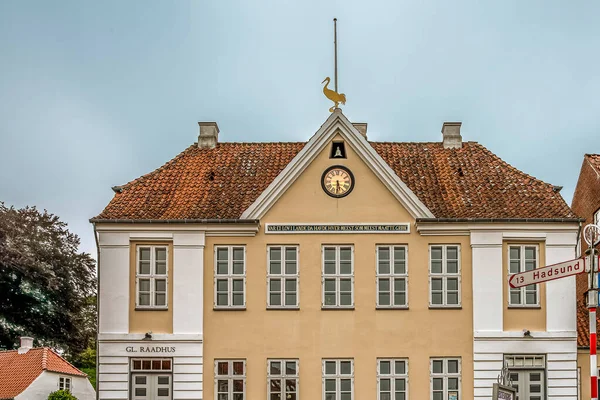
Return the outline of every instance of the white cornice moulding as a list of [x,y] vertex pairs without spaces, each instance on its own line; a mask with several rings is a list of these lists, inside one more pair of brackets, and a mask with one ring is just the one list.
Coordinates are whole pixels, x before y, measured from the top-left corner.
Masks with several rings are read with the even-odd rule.
[[517,340],[529,341],[544,340],[577,340],[577,331],[530,331],[531,337],[525,337],[522,331],[474,331],[474,341],[499,340],[508,340],[512,341]]
[[433,218],[434,216],[431,212],[396,174],[345,116],[339,109],[334,111],[303,148],[261,194],[251,206],[242,213],[241,219],[261,219],[279,199],[287,189],[303,172],[325,147],[336,134],[340,134],[365,163],[396,198],[407,210],[413,218]]
[[178,233],[189,233],[204,234],[207,236],[256,236],[260,228],[259,224],[195,224],[163,224],[159,223],[153,224],[119,224],[111,223],[103,224],[97,223],[96,230],[100,233],[112,233],[127,234],[127,240],[135,237],[136,241],[140,237],[146,235],[153,235],[152,239],[156,240],[160,239],[160,236],[154,236],[156,232],[162,232],[168,234],[170,240]]
[[126,334],[116,333],[100,333],[98,336],[98,341],[109,342],[133,342],[146,343],[151,346],[153,343],[169,341],[193,341],[195,342],[203,340],[203,334],[166,334],[152,333],[152,340],[144,340],[145,334],[143,333]]
[[453,232],[482,232],[487,231],[490,233],[498,233],[503,237],[511,239],[518,236],[531,238],[531,233],[543,235],[547,237],[548,233],[573,233],[577,234],[579,227],[577,221],[571,224],[565,223],[539,223],[535,222],[529,223],[500,223],[496,222],[490,223],[471,223],[467,222],[461,223],[418,222],[416,225],[417,231],[423,235],[429,235],[442,234],[447,235]]

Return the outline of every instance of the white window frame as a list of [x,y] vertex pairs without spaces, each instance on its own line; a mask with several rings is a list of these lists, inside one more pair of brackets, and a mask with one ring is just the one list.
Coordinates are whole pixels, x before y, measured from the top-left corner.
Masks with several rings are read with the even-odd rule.
[[594,212],[593,217],[593,224],[599,225],[600,223],[600,208]]
[[[351,400],[354,400],[354,359],[350,358],[336,359],[329,358],[322,360],[322,399],[326,400],[326,396],[325,385],[326,379],[335,379],[336,385],[335,400],[341,400],[341,379],[350,379],[351,383]],[[326,370],[325,368],[326,362],[336,362],[336,373],[332,375],[330,374],[326,374]],[[341,369],[340,362],[350,362],[351,368],[351,374],[341,374]]]
[[[443,400],[449,400],[448,379],[451,378],[458,378],[458,387],[456,391],[458,392],[458,400],[462,400],[462,372],[461,357],[431,357],[430,360],[430,400],[433,400],[433,382],[434,378],[443,378]],[[448,373],[448,361],[458,361],[458,373]],[[443,361],[443,369],[442,373],[433,373],[433,365],[434,361]],[[453,393],[455,390],[452,390]]]
[[[267,359],[267,400],[271,400],[271,380],[280,380],[281,393],[281,399],[284,400],[287,398],[287,387],[285,383],[286,380],[295,380],[296,383],[295,388],[296,388],[295,392],[291,392],[296,394],[296,400],[299,400],[299,359]],[[271,362],[279,362],[281,365],[281,374],[277,375],[273,375],[271,372]],[[295,369],[295,374],[287,374],[286,363],[290,362],[294,362],[296,366]]]
[[[354,307],[355,292],[354,287],[354,245],[322,245],[321,252],[322,280],[321,278],[322,309],[353,309]],[[325,305],[325,279],[335,279],[336,287],[336,305]],[[351,274],[340,274],[340,252],[341,248],[349,248],[351,252],[351,258],[350,262],[351,266]],[[351,289],[351,305],[340,305],[341,292],[340,287],[340,279],[350,279]],[[330,248],[334,248],[336,256],[335,261],[335,274],[325,274],[325,250]]]
[[[530,285],[514,289],[507,285],[508,295],[507,303],[509,308],[540,308],[540,288],[538,285]],[[533,243],[531,244],[508,244],[507,249],[508,253],[507,254],[507,276],[509,277],[513,274],[510,270],[511,260],[510,254],[511,252],[511,248],[520,248],[519,272],[524,272],[526,260],[525,255],[525,248],[535,248],[535,269],[540,268],[540,262],[539,245]],[[526,288],[529,286],[533,286],[536,296],[536,300],[535,304],[526,304],[526,294],[532,292]],[[512,304],[511,293],[514,291],[519,291],[521,302]]]
[[[157,244],[155,245],[136,245],[136,301],[135,299],[136,309],[168,309],[169,305],[169,246],[164,244]],[[139,297],[140,293],[140,279],[150,279],[150,289],[149,293],[150,297],[150,305],[140,305]],[[165,263],[166,267],[165,274],[156,274],[156,249],[165,249],[166,257]],[[150,274],[141,274],[140,272],[141,250],[143,249],[150,249]],[[156,280],[165,280],[165,305],[155,305],[156,301],[155,297],[156,291]]]
[[[214,283],[213,281],[214,297],[213,302],[214,309],[222,309],[241,310],[246,309],[246,298],[247,294],[246,281],[246,245],[215,245],[214,250]],[[227,295],[228,293],[228,300],[227,305],[218,305],[217,300],[218,296],[217,285],[217,280],[224,280],[226,279],[228,283]],[[243,250],[243,274],[233,274],[233,249],[241,249]],[[233,280],[241,280],[243,281],[243,305],[233,305]],[[227,263],[228,261],[227,274],[217,274],[218,262],[218,249],[227,249],[228,254]]]
[[[461,248],[460,244],[430,244],[429,247],[429,308],[462,308],[462,277]],[[442,247],[442,273],[432,273],[432,247]],[[458,292],[458,300],[457,304],[448,304],[448,291],[447,284],[448,278],[457,278]],[[447,273],[447,249],[450,247],[457,247],[457,273]],[[433,279],[438,279],[442,278],[442,304],[433,304]]]
[[[267,245],[267,308],[272,309],[299,309],[299,245]],[[294,249],[296,254],[296,274],[290,274],[286,273],[285,266],[287,261],[285,253],[287,249]],[[280,274],[271,274],[271,249],[276,249],[276,248],[280,249],[281,255],[281,265]],[[290,305],[285,305],[287,292],[286,285],[287,279],[296,279],[296,285],[295,289],[296,297],[296,304]],[[280,291],[279,291],[282,305],[271,305],[271,290],[270,285],[272,279],[280,279]]]
[[[247,373],[247,367],[245,359],[215,359],[214,364],[214,399],[218,400],[218,380],[228,380],[228,400],[233,400],[233,380],[243,380],[243,399],[246,400],[247,398],[246,391],[247,383],[246,379]],[[233,372],[233,362],[243,362],[243,375],[235,375]],[[218,364],[222,362],[228,362],[228,375],[218,375]]]
[[[408,309],[408,245],[376,245],[376,307],[384,309]],[[404,279],[405,287],[404,291],[405,295],[405,303],[402,305],[398,305],[394,304],[395,285],[396,279]],[[390,305],[381,305],[379,296],[380,292],[380,279],[388,279],[389,283]],[[404,252],[405,273],[395,273],[394,268],[395,259],[394,254],[396,248],[402,248]],[[380,249],[387,248],[390,255],[389,265],[390,269],[388,274],[380,273],[379,269],[380,257]]]
[[[396,379],[403,379],[405,382],[405,387],[404,391],[405,395],[405,399],[409,400],[409,373],[408,358],[377,358],[377,399],[381,399],[381,379],[390,379],[390,398],[395,400],[396,388]],[[381,362],[390,362],[390,374],[383,374],[381,371]],[[405,372],[403,373],[396,372],[396,362],[403,362],[405,367]]]
[[58,383],[59,390],[64,390],[70,392],[72,391],[72,380],[70,377],[60,376],[59,379],[59,385]]

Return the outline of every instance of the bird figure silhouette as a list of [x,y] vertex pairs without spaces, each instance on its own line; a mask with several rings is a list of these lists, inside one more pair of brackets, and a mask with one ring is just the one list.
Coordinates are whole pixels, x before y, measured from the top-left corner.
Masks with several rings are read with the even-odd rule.
[[328,84],[330,83],[330,79],[331,78],[327,77],[323,80],[322,84],[323,83],[327,82],[323,88],[323,92],[327,98],[334,102],[335,104],[328,111],[333,112],[335,108],[338,108],[339,103],[344,104],[345,104],[346,100],[346,96],[342,93],[340,94],[335,91],[328,88]]

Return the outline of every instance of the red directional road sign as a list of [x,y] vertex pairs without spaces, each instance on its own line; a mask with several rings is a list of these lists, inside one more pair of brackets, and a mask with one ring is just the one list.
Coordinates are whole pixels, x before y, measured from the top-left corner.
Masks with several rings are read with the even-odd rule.
[[583,258],[572,260],[536,269],[515,274],[509,277],[509,284],[511,288],[517,288],[533,284],[536,284],[565,277],[574,275],[585,272],[585,262]]

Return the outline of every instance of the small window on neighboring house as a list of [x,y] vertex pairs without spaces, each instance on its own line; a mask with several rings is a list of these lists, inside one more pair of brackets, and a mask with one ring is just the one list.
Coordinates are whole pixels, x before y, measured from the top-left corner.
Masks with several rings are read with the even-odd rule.
[[71,378],[65,377],[59,377],[59,390],[71,391]]
[[600,223],[600,209],[599,209],[594,213],[593,218],[593,223],[597,225],[599,225]]
[[[538,247],[534,245],[509,245],[509,275],[536,269],[538,266]],[[539,295],[537,285],[534,284],[519,288],[509,288],[509,306],[524,307],[539,306]]]
[[460,247],[456,245],[430,245],[430,307],[460,307],[461,303],[461,280],[460,257]]
[[295,246],[268,246],[267,284],[268,286],[267,307],[271,308],[298,308],[298,248]]
[[218,309],[244,309],[246,304],[245,287],[246,268],[245,263],[245,246],[217,246],[215,250],[214,307]]
[[168,251],[166,246],[137,246],[137,253],[136,280],[136,308],[156,308],[163,309],[168,307]]

